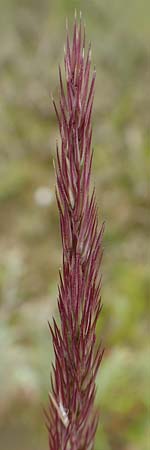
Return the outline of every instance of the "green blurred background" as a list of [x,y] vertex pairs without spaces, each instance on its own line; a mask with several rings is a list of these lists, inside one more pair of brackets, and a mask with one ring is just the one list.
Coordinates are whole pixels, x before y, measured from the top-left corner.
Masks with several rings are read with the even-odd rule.
[[150,54],[150,0],[61,0],[0,0],[0,32],[1,36],[0,59],[0,204],[1,212],[0,231],[0,450],[48,450],[47,436],[42,415],[42,405],[47,403],[50,366],[53,356],[52,345],[48,330],[47,321],[57,314],[57,293],[58,269],[61,264],[61,248],[58,215],[54,192],[54,173],[52,160],[55,155],[55,144],[58,130],[50,98],[51,90],[57,100],[58,92],[57,62],[63,62],[63,47],[65,40],[65,19],[67,14],[71,26],[75,7],[83,13],[87,30],[87,41],[92,40],[93,62],[97,69],[97,77],[93,124],[93,144],[95,149],[93,167],[93,182],[96,186],[100,221],[106,219],[105,252],[103,263],[103,298],[104,308],[97,332],[103,339],[106,351],[97,382],[97,401],[101,409],[101,423],[97,433],[95,450],[149,450],[148,425],[150,358],[148,343],[148,298],[150,290],[148,237],[150,222],[148,182],[150,162],[150,136],[148,111],[150,114]]

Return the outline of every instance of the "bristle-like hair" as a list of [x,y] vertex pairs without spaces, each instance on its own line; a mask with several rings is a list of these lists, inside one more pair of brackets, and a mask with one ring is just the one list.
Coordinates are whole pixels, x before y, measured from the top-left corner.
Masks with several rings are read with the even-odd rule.
[[95,378],[102,358],[103,352],[101,345],[96,343],[96,325],[101,309],[100,291],[101,287],[101,277],[99,269],[102,256],[102,240],[104,228],[104,223],[99,229],[95,196],[95,189],[90,195],[90,178],[93,152],[91,147],[92,137],[92,130],[91,119],[95,85],[95,69],[90,77],[91,61],[91,44],[85,55],[85,31],[82,26],[81,17],[78,24],[75,16],[72,42],[70,42],[67,24],[67,34],[64,61],[66,83],[64,87],[60,66],[59,70],[59,79],[60,85],[59,108],[53,101],[59,127],[61,142],[60,148],[57,147],[56,182],[56,195],[59,212],[63,254],[63,266],[60,275],[58,302],[58,308],[60,316],[60,329],[54,320],[53,325],[49,324],[52,337],[55,356],[51,387],[51,392],[49,396],[49,407],[46,418],[49,435],[49,450],[89,450],[93,449],[98,417],[94,407],[95,389]]

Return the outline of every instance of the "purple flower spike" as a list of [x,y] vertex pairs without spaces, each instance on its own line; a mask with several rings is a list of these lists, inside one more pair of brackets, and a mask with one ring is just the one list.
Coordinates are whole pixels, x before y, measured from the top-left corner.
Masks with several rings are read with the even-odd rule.
[[49,408],[46,414],[46,419],[49,435],[49,450],[92,450],[98,421],[98,415],[94,408],[95,388],[95,379],[103,354],[101,346],[96,343],[96,325],[101,309],[100,291],[101,287],[101,277],[99,271],[102,255],[102,239],[104,228],[104,223],[99,230],[95,195],[95,191],[90,195],[90,178],[93,152],[91,147],[92,133],[91,120],[95,81],[95,69],[90,79],[91,53],[90,45],[86,56],[84,51],[85,43],[85,34],[80,21],[79,25],[75,19],[72,44],[67,33],[65,55],[64,59],[66,84],[64,88],[60,66],[59,70],[60,90],[60,103],[58,108],[53,100],[59,126],[61,143],[57,151],[56,184],[56,195],[59,212],[63,253],[63,266],[60,275],[58,303],[60,318],[60,328],[53,320],[53,326],[49,325],[52,336],[55,358],[51,380],[51,392],[49,396]]

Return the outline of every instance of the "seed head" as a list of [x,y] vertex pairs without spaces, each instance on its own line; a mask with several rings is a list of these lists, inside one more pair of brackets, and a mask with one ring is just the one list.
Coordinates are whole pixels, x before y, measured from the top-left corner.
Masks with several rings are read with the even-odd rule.
[[61,69],[59,66],[59,81],[60,85],[59,106],[53,101],[59,128],[61,143],[60,148],[56,147],[57,158],[56,171],[56,195],[59,212],[63,255],[63,259],[58,290],[58,307],[60,318],[60,328],[53,318],[53,326],[49,324],[52,337],[55,356],[55,362],[53,366],[53,374],[51,378],[51,392],[49,396],[49,409],[46,415],[49,434],[49,450],[89,450],[93,449],[95,433],[97,428],[98,416],[94,409],[95,387],[95,379],[102,358],[103,352],[101,345],[96,343],[96,325],[101,309],[100,291],[101,285],[100,263],[102,256],[102,239],[104,228],[104,224],[99,228],[98,224],[97,209],[94,189],[90,194],[90,178],[93,153],[92,148],[92,127],[91,120],[94,95],[96,71],[90,76],[91,64],[91,44],[85,53],[85,31],[82,26],[81,17],[78,25],[76,15],[75,17],[72,42],[70,42],[67,24],[67,31],[64,61],[66,81],[64,85]]

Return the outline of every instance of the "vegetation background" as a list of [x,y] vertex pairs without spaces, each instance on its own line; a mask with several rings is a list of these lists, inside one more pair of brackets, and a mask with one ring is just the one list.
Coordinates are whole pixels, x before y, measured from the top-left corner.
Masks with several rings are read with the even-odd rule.
[[150,28],[149,24],[150,10],[150,0],[60,0],[0,0],[0,32],[1,36],[0,57],[0,206],[1,210],[0,231],[0,444],[0,450],[48,450],[47,436],[42,415],[42,404],[47,404],[50,365],[53,357],[52,346],[46,321],[57,314],[56,304],[57,296],[58,268],[61,264],[61,250],[58,215],[54,192],[54,173],[52,160],[55,155],[55,141],[59,133],[50,99],[50,91],[57,99],[58,91],[57,65],[63,58],[63,45],[65,41],[65,19],[67,14],[71,27],[75,8],[83,13],[87,29],[87,40],[92,40],[93,62],[97,69],[97,80],[93,124],[94,148],[93,181],[96,185],[100,221],[106,219],[105,252],[103,263],[103,313],[97,329],[98,336],[102,337],[107,351],[97,379],[97,401],[101,409],[101,422],[97,435],[95,450],[149,450],[150,438],[148,434],[148,423],[150,364],[150,356],[148,342],[148,298],[150,291],[148,236],[150,224],[150,194],[148,184],[150,164],[150,130],[149,126],[150,110]]

